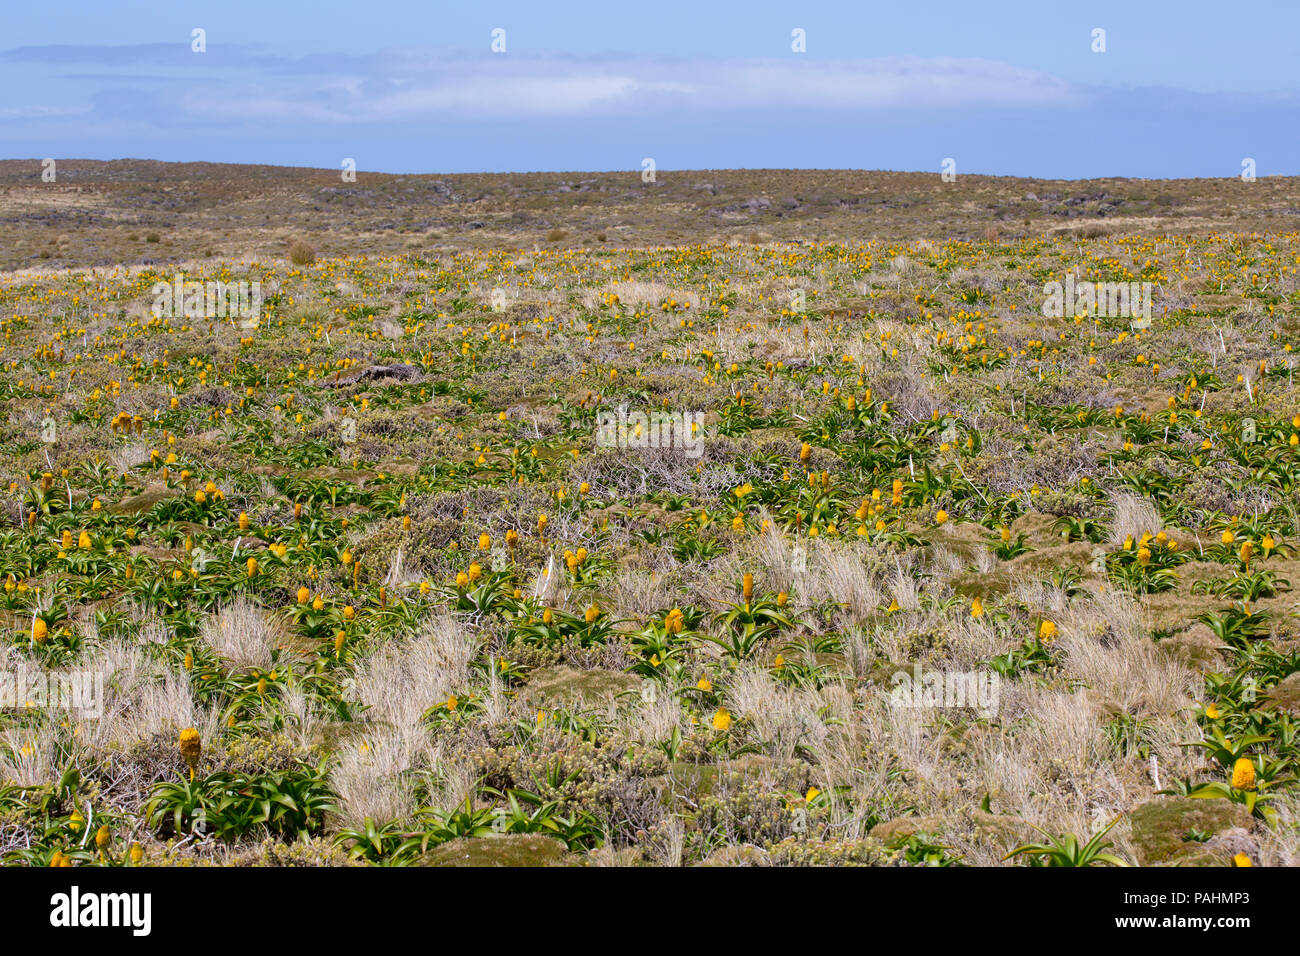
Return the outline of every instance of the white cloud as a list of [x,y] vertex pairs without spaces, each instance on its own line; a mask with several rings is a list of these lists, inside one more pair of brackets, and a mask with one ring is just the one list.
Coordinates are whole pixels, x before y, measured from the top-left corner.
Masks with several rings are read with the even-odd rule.
[[1081,90],[1049,74],[982,59],[899,57],[834,61],[795,57],[775,59],[674,59],[614,56],[587,58],[545,54],[474,55],[443,50],[402,50],[363,59],[349,58],[335,75],[321,70],[318,59],[301,71],[289,60],[271,72],[245,77],[243,83],[219,85],[200,75],[171,94],[190,120],[348,123],[403,120],[513,120],[686,115],[799,113],[823,111],[924,110],[1051,106],[1083,99]]
[[0,107],[0,121],[9,120],[29,120],[52,119],[76,116],[82,116],[91,112],[93,107],[87,106],[50,106],[35,105],[19,107]]

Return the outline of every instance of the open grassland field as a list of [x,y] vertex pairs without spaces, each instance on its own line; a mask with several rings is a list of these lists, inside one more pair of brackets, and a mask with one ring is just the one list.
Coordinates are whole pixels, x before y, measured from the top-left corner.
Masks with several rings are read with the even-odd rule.
[[[18,163],[1,163],[0,330],[0,859],[36,865],[231,864],[1290,865],[1300,856],[1300,508],[1300,275],[1297,181],[1056,183],[893,174],[724,172],[521,176],[369,177],[341,186],[336,172],[66,162],[45,192]],[[1044,316],[1045,282],[1152,283],[1150,321],[1100,308]],[[262,307],[237,316],[154,308],[181,272],[185,282],[257,283]],[[52,691],[82,681],[81,707]]]
[[643,182],[639,172],[419,175],[357,174],[357,182],[342,182],[339,171],[202,163],[60,160],[55,184],[42,182],[38,161],[0,160],[0,269],[167,264],[200,259],[284,256],[291,241],[306,238],[322,257],[418,253],[439,249],[626,248],[700,243],[893,239],[975,239],[1048,235],[1284,233],[1300,230],[1300,178],[1266,177],[1247,184],[1236,179],[1051,181],[968,175],[946,184],[935,174],[830,170],[719,170],[657,173],[656,182]]

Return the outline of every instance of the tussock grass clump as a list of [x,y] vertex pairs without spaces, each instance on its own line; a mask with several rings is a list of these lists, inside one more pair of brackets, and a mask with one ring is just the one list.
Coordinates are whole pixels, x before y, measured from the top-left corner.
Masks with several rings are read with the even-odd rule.
[[291,262],[296,265],[302,266],[314,263],[316,259],[316,249],[306,241],[299,239],[290,244],[288,255]]

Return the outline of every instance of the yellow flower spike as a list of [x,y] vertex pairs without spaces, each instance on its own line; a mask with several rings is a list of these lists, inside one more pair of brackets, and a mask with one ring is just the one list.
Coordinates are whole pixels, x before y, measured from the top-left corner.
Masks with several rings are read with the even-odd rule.
[[719,707],[712,717],[711,724],[714,730],[719,731],[727,731],[730,727],[732,723],[732,718],[730,712],[725,708]]
[[1231,774],[1231,788],[1241,790],[1254,790],[1256,785],[1256,773],[1254,765],[1251,760],[1242,756],[1235,761]]
[[589,624],[594,623],[600,615],[601,612],[597,605],[593,603],[586,610],[584,614],[584,620]]
[[942,525],[947,521],[948,515],[946,511],[940,508],[936,513],[935,518],[936,525]]
[[1051,643],[1057,635],[1058,631],[1057,625],[1051,620],[1044,619],[1040,624],[1038,634],[1039,642],[1046,643]]
[[1248,855],[1244,852],[1239,852],[1233,856],[1233,862],[1235,867],[1252,867],[1253,863]]
[[182,757],[192,775],[202,754],[202,745],[200,735],[196,729],[190,727],[185,729],[180,733],[178,745]]
[[491,537],[486,532],[479,535],[478,544],[478,548],[482,551],[488,551],[491,547]]
[[305,586],[300,586],[297,592],[296,597],[298,604],[307,604],[311,597],[310,590]]
[[712,684],[706,676],[701,676],[695,687],[704,692],[708,692],[712,690],[713,686]]
[[984,615],[985,611],[984,607],[979,597],[977,595],[973,601],[971,607],[971,617],[976,619],[980,618]]

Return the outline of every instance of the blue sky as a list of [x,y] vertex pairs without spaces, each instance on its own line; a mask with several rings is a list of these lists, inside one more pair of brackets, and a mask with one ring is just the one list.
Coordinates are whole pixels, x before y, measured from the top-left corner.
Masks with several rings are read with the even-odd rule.
[[[963,172],[1071,178],[1094,176],[1235,176],[1252,157],[1261,176],[1300,174],[1300,4],[1180,2],[863,2],[443,3],[403,0],[194,3],[103,1],[7,7],[0,55],[0,157],[195,160],[335,167],[351,156],[361,171],[418,172],[638,169],[651,156],[660,169],[816,167],[938,171],[946,156]],[[206,30],[206,53],[191,51],[191,30]],[[806,53],[792,51],[792,30],[806,31]],[[505,53],[490,49],[495,28],[505,30]],[[1095,28],[1105,29],[1105,53],[1092,52]]]

